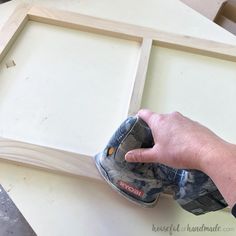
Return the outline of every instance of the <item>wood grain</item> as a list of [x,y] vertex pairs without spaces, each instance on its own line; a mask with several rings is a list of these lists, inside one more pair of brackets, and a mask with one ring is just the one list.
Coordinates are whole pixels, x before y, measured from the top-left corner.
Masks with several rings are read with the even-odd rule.
[[67,174],[72,175],[86,177],[91,178],[97,180],[101,180],[100,174],[98,172],[92,157],[87,155],[79,154],[74,153],[42,146],[11,140],[0,138],[0,159],[22,164],[36,167],[41,168],[48,170]]
[[81,30],[108,35],[113,37],[117,37],[130,40],[135,40],[141,42],[143,38],[148,38],[153,39],[154,44],[158,46],[170,48],[208,56],[232,61],[236,61],[236,46],[208,40],[192,37],[184,35],[179,35],[144,27],[113,21],[66,11],[56,10],[33,6],[28,13],[29,19],[32,20],[49,24]]
[[28,5],[22,4],[24,5],[21,5],[15,10],[0,32],[0,61],[2,60],[8,51],[11,46],[14,42],[18,35],[24,27],[28,20],[28,16],[27,14],[29,10],[31,7]]
[[69,28],[94,33],[107,35],[124,39],[137,41],[142,42],[142,36],[137,35],[135,29],[133,32],[133,26],[123,23],[108,20],[90,16],[72,12],[53,9],[44,8],[44,7],[33,6],[28,12],[29,20],[32,20],[38,22]]
[[132,92],[129,104],[129,108],[128,113],[130,115],[137,113],[137,112],[141,107],[142,96],[144,88],[146,77],[151,51],[153,42],[153,40],[149,38],[144,38],[142,43],[141,46],[140,52],[137,69],[135,76],[134,81]]

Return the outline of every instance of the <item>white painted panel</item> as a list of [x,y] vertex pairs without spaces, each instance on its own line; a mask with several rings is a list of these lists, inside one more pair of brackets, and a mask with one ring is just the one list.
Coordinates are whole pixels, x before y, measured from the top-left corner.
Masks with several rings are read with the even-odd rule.
[[[140,45],[138,43],[79,31],[62,28],[34,22],[29,22],[0,66],[0,136],[46,146],[93,155],[102,149],[115,129],[126,116],[128,102],[135,73]],[[7,68],[6,63],[14,60],[15,66]]]
[[175,111],[180,111],[191,118],[199,121],[215,131],[216,133],[229,141],[236,143],[236,63],[225,61],[204,56],[201,56],[174,50],[157,47],[153,47],[147,81],[144,93],[142,106],[153,110],[160,113],[165,113]]

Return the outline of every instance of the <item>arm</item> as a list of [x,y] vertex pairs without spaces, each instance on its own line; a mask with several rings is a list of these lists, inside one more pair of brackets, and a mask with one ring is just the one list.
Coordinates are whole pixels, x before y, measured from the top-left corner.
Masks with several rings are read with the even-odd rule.
[[196,122],[191,120],[176,112],[170,114],[160,115],[147,110],[141,110],[138,114],[149,126],[151,128],[155,143],[154,147],[149,149],[144,149],[132,150],[126,154],[126,160],[130,162],[157,162],[176,168],[184,168],[201,170],[211,177],[230,207],[232,207],[236,202],[236,150],[236,146],[223,140],[207,128]]
[[214,155],[206,161],[201,170],[211,177],[211,178],[225,199],[228,204],[231,208],[236,204],[236,146],[228,144],[225,147],[218,151],[218,153],[213,153]]

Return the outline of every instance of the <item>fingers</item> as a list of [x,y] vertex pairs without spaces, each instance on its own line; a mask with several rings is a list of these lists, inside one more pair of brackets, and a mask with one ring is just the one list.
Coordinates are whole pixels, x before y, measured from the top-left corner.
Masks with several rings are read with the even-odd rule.
[[143,109],[138,112],[138,116],[146,122],[153,132],[154,131],[157,129],[157,128],[160,121],[164,119],[165,115],[159,114],[152,112],[151,111],[146,109]]
[[151,110],[143,109],[138,112],[138,116],[142,119],[150,126],[151,118],[155,113],[150,111]]
[[144,162],[148,163],[152,162],[156,162],[157,160],[156,150],[153,148],[143,148],[141,149],[136,149],[128,152],[125,156],[126,161],[131,162]]
[[[144,162],[148,163],[152,162],[156,162],[156,153],[155,146],[152,148],[145,148],[132,150],[127,153],[126,153],[125,157],[126,161],[131,162]],[[152,118],[153,118],[155,113],[145,109],[138,111],[138,116],[146,122],[149,126],[150,127],[152,127]]]

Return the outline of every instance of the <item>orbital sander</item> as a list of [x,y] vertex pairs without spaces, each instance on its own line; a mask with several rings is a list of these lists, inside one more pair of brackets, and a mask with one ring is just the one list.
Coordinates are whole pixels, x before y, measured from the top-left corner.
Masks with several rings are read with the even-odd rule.
[[156,163],[130,163],[125,160],[125,154],[131,150],[141,148],[152,148],[154,144],[152,133],[147,124],[139,116],[131,116],[124,121],[113,135],[103,151],[94,157],[96,165],[100,173],[110,186],[129,200],[142,206],[147,207],[152,207],[156,204],[161,193],[173,194],[173,199],[177,201],[182,208],[196,215],[200,215],[212,211],[216,211],[224,208],[228,205],[209,176],[202,172],[197,170],[178,169],[172,168],[162,164]]

